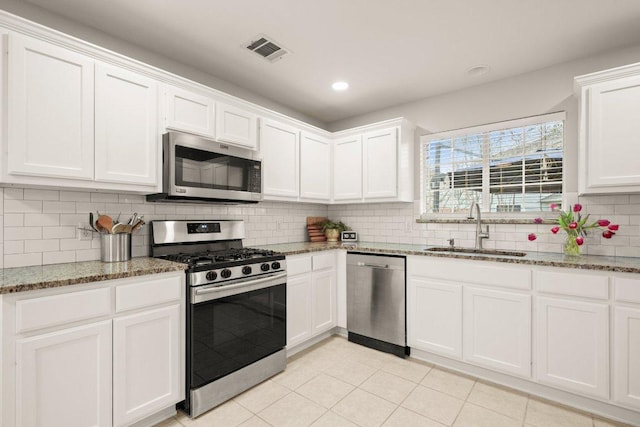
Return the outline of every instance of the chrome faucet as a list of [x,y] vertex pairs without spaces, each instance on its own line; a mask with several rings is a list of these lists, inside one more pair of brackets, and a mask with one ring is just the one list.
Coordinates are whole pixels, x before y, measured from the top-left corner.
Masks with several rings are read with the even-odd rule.
[[482,243],[483,239],[489,239],[489,226],[487,225],[486,231],[487,232],[483,233],[481,227],[481,213],[479,204],[477,202],[473,201],[470,207],[468,219],[474,219],[473,214],[473,210],[475,206],[477,215],[476,222],[476,228],[475,249],[482,249]]

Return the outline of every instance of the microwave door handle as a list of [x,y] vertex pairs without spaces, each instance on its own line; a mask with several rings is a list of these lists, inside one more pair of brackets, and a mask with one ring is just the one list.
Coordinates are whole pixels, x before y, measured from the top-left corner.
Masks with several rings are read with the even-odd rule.
[[194,301],[191,303],[197,303],[234,295],[244,292],[246,288],[251,288],[251,290],[257,290],[269,287],[278,284],[278,279],[286,279],[287,274],[285,272],[265,277],[243,281],[232,285],[224,286],[217,285],[210,287],[204,287],[196,289],[194,293]]

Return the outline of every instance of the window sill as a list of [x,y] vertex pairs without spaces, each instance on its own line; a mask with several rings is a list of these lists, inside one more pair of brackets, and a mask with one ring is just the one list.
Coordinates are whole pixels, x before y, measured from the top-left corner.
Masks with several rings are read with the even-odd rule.
[[[449,217],[451,218],[420,218],[416,219],[416,223],[429,223],[452,224],[475,224],[477,219],[457,218]],[[533,217],[529,218],[482,218],[480,223],[487,224],[525,224],[530,225],[535,224]],[[557,218],[547,218],[540,224],[557,224]]]

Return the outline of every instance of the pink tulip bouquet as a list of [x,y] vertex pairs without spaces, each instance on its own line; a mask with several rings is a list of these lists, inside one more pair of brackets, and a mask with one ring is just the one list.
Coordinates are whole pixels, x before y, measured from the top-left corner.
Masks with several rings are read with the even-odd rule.
[[[589,219],[589,214],[583,216],[581,212],[582,208],[582,204],[574,204],[571,209],[565,212],[560,210],[556,225],[549,230],[556,235],[560,229],[564,230],[567,234],[567,236],[564,247],[564,254],[576,256],[580,255],[580,248],[584,243],[584,239],[587,235],[588,230],[596,228],[603,228],[602,237],[608,239],[612,238],[619,229],[619,225],[613,224],[607,219],[600,219],[592,223],[588,223]],[[528,235],[528,241],[534,241],[538,237],[533,233]],[[545,221],[541,218],[537,218],[533,220],[537,224],[541,224]],[[557,210],[557,204],[550,204],[552,212]]]

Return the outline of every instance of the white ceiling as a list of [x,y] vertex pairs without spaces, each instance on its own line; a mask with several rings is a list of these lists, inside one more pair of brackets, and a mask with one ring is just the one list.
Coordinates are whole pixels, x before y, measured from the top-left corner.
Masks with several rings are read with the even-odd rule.
[[[640,0],[107,0],[26,0],[46,9],[209,73],[327,123],[415,100],[523,73],[619,47],[640,43]],[[270,63],[241,46],[259,33],[266,34],[294,52],[280,61]],[[466,71],[477,64],[488,64],[492,69],[483,76],[470,76]],[[346,80],[352,85],[348,91],[339,93],[331,90],[330,85],[334,80]]]

